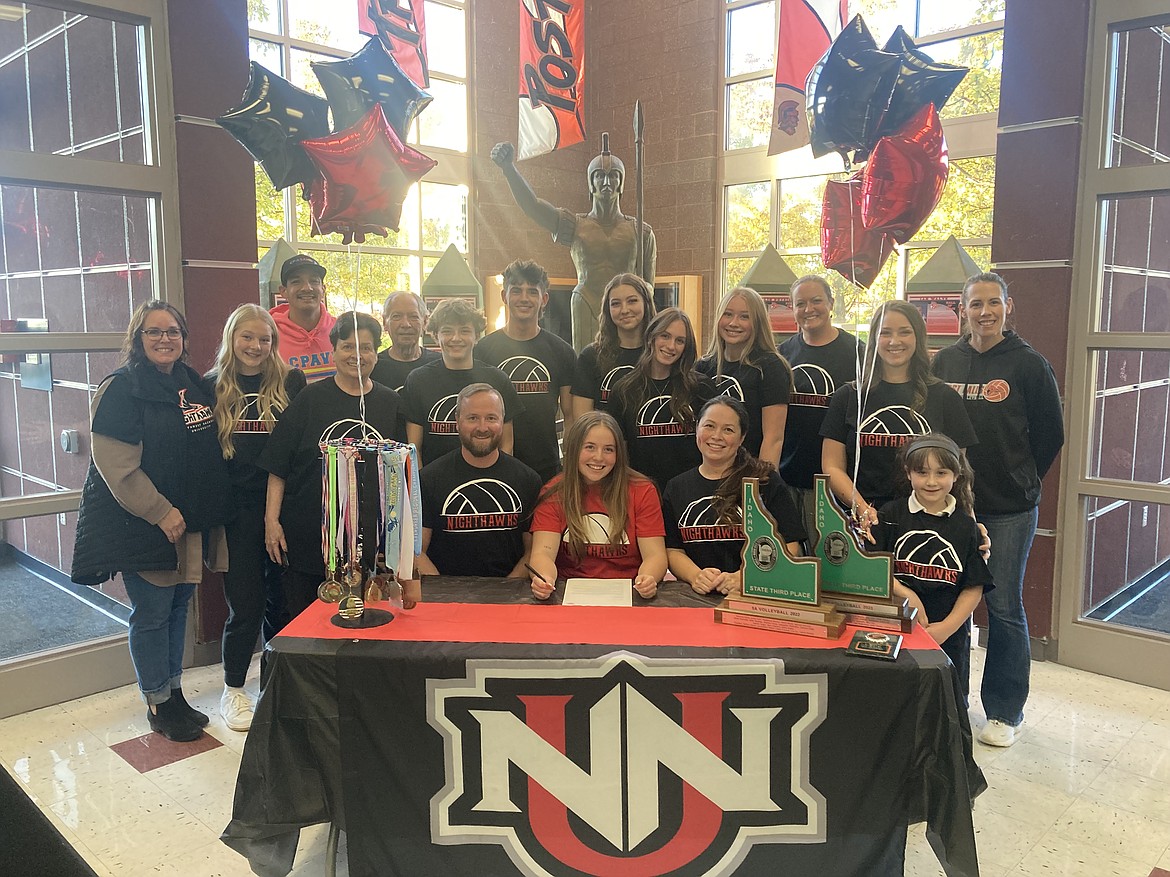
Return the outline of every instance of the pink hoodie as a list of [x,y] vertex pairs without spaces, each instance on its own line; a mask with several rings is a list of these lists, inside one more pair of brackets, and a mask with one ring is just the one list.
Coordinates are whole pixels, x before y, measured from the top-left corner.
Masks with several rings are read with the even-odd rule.
[[334,375],[335,369],[332,359],[332,346],[329,340],[329,334],[336,321],[322,302],[320,318],[313,330],[306,330],[292,321],[289,316],[290,304],[280,305],[270,311],[279,332],[279,355],[292,367],[304,371],[308,383]]

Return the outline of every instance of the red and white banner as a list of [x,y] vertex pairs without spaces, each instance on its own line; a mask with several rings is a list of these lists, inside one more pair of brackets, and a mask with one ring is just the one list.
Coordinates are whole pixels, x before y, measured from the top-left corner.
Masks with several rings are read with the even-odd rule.
[[584,141],[584,105],[585,48],[584,43],[584,0],[520,0],[519,107],[518,159],[528,158]]
[[427,57],[424,0],[358,0],[358,23],[360,32],[370,36],[379,36],[383,45],[410,79],[421,88],[429,87],[429,71]]
[[810,142],[805,106],[805,84],[808,74],[849,20],[850,0],[780,0],[779,36],[776,59],[774,104],[768,154],[773,155],[801,147]]

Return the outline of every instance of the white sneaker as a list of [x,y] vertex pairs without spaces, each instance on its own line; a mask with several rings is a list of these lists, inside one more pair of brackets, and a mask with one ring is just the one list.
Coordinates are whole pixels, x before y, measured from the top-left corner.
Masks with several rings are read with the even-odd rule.
[[253,718],[255,706],[252,699],[243,688],[237,688],[225,687],[220,703],[220,714],[228,728],[234,731],[246,731],[250,728]]
[[1010,747],[1015,743],[1018,728],[998,719],[990,719],[978,735],[978,741],[988,746],[1001,747]]

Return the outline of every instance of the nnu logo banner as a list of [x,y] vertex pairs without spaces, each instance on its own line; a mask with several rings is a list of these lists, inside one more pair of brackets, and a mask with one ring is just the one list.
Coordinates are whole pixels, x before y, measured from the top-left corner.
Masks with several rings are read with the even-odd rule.
[[431,800],[431,841],[437,844],[498,844],[522,874],[537,876],[573,871],[598,877],[731,874],[755,844],[825,842],[826,800],[809,779],[811,733],[825,717],[828,683],[823,674],[786,675],[781,659],[736,662],[696,659],[653,659],[619,651],[596,659],[565,661],[468,661],[465,678],[427,680],[428,722],[444,737],[445,785]]

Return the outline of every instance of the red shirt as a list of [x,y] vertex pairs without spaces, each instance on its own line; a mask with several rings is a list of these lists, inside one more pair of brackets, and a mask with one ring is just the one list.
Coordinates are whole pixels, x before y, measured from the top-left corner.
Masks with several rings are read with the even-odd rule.
[[591,522],[589,528],[591,538],[580,560],[573,557],[567,541],[567,526],[559,496],[544,501],[534,511],[531,532],[552,532],[562,534],[562,541],[557,558],[558,573],[565,578],[632,578],[637,575],[642,560],[637,543],[637,538],[664,537],[665,530],[660,499],[656,488],[650,480],[632,480],[629,485],[628,516],[624,544],[615,548],[608,543],[609,519],[598,492],[593,488],[586,493],[585,508]]

